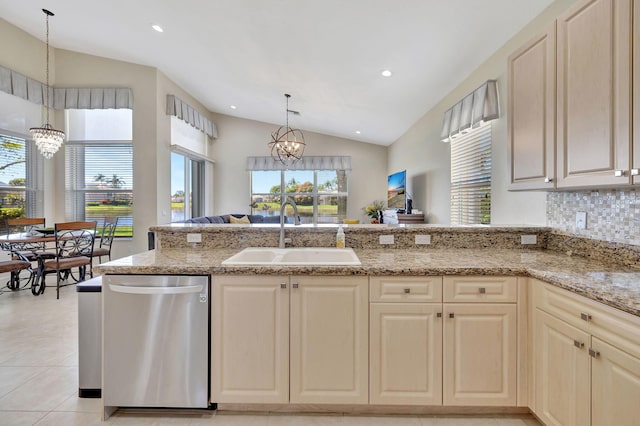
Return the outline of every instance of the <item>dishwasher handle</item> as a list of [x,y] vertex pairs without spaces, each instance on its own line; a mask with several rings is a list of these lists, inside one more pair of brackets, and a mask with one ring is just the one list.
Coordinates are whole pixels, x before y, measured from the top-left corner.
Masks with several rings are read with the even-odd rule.
[[132,286],[109,284],[109,288],[114,292],[132,294],[148,294],[163,295],[178,294],[201,293],[203,289],[203,285],[195,285],[176,287],[154,287]]

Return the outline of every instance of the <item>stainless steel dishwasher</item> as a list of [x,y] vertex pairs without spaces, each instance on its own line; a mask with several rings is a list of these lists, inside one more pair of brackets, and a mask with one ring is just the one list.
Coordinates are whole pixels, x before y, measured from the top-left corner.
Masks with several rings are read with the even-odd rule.
[[209,296],[210,280],[208,276],[162,275],[104,275],[103,280],[104,320],[103,325],[104,336],[103,383],[102,393],[105,406],[123,407],[209,408]]

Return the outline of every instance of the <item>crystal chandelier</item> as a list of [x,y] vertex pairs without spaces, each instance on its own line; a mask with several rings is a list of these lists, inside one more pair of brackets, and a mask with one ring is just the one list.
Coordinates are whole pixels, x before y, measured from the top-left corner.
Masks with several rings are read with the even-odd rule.
[[296,111],[289,110],[288,106],[288,102],[291,95],[285,93],[286,103],[286,125],[279,128],[271,134],[271,140],[268,145],[271,151],[271,155],[274,159],[279,160],[287,169],[302,157],[306,145],[302,132],[298,129],[293,129],[289,127],[288,122],[289,113],[300,114]]
[[50,159],[58,150],[63,143],[65,135],[63,131],[57,130],[49,123],[49,94],[50,90],[49,83],[49,16],[55,16],[52,12],[46,9],[42,9],[46,17],[46,81],[44,101],[46,112],[46,123],[40,127],[29,128],[29,130],[38,149],[46,159]]

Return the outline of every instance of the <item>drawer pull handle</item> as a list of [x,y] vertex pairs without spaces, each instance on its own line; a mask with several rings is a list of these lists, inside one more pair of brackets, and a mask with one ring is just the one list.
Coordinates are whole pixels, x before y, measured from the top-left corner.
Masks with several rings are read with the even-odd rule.
[[546,183],[550,183],[554,180],[552,178],[546,177],[545,176],[544,182]]
[[592,317],[591,315],[587,313],[581,312],[580,316],[582,320],[587,321],[587,322],[591,321]]
[[632,169],[631,170],[631,174],[632,176],[636,176],[640,175],[640,169],[636,168]]
[[298,287],[298,283],[293,283],[292,287],[297,289]]
[[486,288],[482,287],[479,288],[479,293],[481,294],[485,294],[486,292]]
[[455,314],[454,313],[450,313],[448,314],[449,318],[454,318]]
[[410,292],[410,288],[404,288],[404,292],[405,294],[409,294]]
[[594,358],[598,358],[600,356],[600,352],[596,350],[592,349],[594,348],[589,348],[589,355]]
[[437,312],[436,315],[437,318],[442,318],[442,314],[441,312]]
[[282,289],[286,289],[287,287],[286,283],[281,283],[280,286]]
[[576,340],[574,340],[574,346],[580,349],[582,349],[584,347],[584,343],[580,342]]
[[626,175],[626,171],[624,170],[615,170],[614,172],[614,176],[617,177],[624,177]]

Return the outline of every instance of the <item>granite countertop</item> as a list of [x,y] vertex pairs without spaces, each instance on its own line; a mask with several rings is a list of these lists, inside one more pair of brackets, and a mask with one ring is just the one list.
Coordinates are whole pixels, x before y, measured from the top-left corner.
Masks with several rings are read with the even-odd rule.
[[379,249],[355,249],[362,266],[267,266],[261,265],[239,266],[222,266],[222,261],[237,253],[240,249],[193,250],[189,249],[164,249],[145,252],[99,265],[94,269],[103,274],[199,274],[272,275],[279,274],[330,275],[510,275],[529,276],[553,284],[635,315],[640,316],[640,270],[611,263],[605,263],[577,256],[569,256],[560,252],[548,250],[498,249],[423,249],[419,250]]

